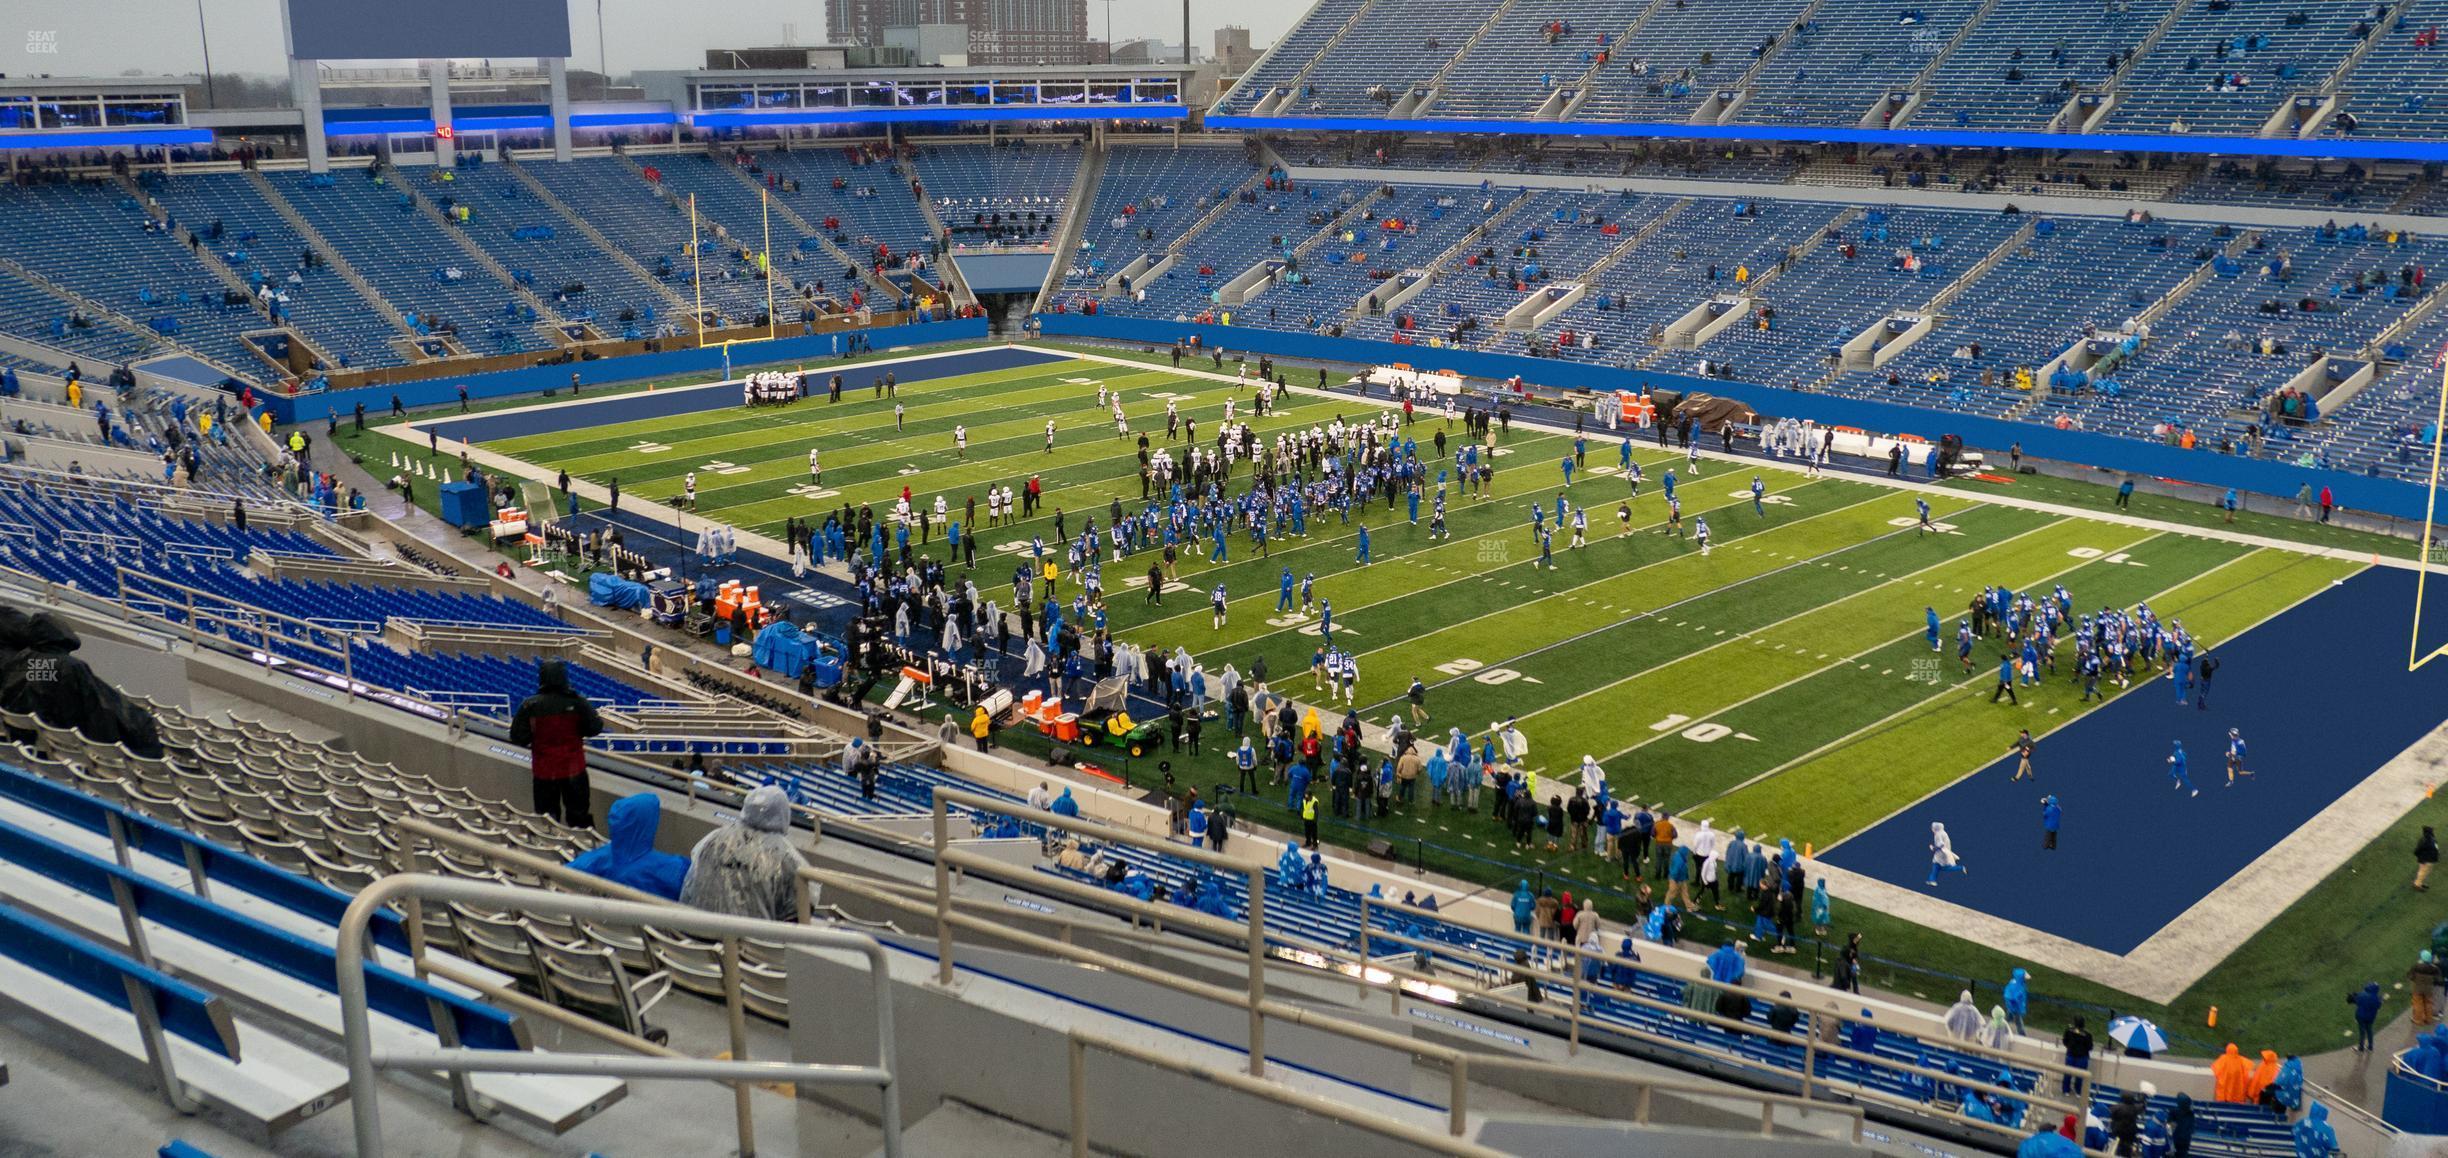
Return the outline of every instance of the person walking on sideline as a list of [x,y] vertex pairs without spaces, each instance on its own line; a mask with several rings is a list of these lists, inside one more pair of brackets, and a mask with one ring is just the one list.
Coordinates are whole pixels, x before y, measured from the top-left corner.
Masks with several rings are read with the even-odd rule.
[[2440,858],[2440,849],[2432,826],[2425,825],[2414,849],[2416,869],[2412,887],[2418,891],[2427,891],[2427,879]]
[[2017,768],[2009,782],[2018,781],[2032,777],[2032,757],[2035,747],[2035,741],[2029,729],[2021,729],[2015,740],[2010,743],[2010,751],[2017,756]]
[[511,723],[510,741],[529,749],[535,811],[575,829],[592,828],[591,793],[586,764],[585,740],[603,732],[603,719],[591,703],[570,689],[566,662],[547,658],[538,667],[538,691],[520,704]]
[[2019,699],[2014,688],[2015,670],[2015,658],[2010,652],[2001,656],[1997,685],[1990,701],[1993,705],[2001,695],[2006,697],[2010,703],[2019,706]]
[[1952,848],[1951,840],[1942,823],[1933,821],[1931,825],[1931,840],[1930,847],[1932,854],[1931,870],[1925,885],[1936,888],[1940,874],[1947,872],[1965,873],[1969,870]]
[[2191,784],[2187,771],[2187,758],[2180,741],[2176,741],[2171,755],[2167,759],[2170,777],[2176,790],[2188,792],[2191,797],[2199,797],[2198,789]]

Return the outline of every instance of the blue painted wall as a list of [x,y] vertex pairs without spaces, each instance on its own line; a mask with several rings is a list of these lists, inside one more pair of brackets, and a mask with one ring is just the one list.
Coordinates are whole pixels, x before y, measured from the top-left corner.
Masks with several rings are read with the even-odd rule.
[[[371,415],[386,415],[394,393],[411,409],[454,402],[458,386],[465,385],[472,400],[491,399],[566,387],[574,370],[584,385],[602,385],[688,373],[719,373],[724,365],[723,349],[710,346],[555,365],[525,367],[461,376],[370,386],[289,397],[273,396],[267,404],[279,424],[323,418],[329,408],[346,416],[361,400]],[[844,340],[852,333],[864,335],[871,349],[985,338],[990,329],[986,318],[969,318],[740,343],[731,348],[730,365],[738,369],[770,362],[839,357]]]
[[1049,337],[1071,335],[1169,346],[1177,338],[1196,337],[1211,348],[1312,360],[1374,364],[1402,362],[1427,370],[1452,370],[1468,376],[1499,380],[1517,375],[1546,387],[1701,391],[1738,400],[1767,415],[1854,426],[1877,433],[1912,433],[1934,441],[1942,434],[1959,434],[1967,445],[1996,453],[2019,441],[2028,456],[2291,499],[2302,485],[2331,488],[2339,506],[2418,520],[2425,516],[2426,489],[2413,483],[2168,446],[2088,431],[2059,431],[2053,427],[1674,374],[1349,338],[1104,315],[1038,314],[1041,332]]

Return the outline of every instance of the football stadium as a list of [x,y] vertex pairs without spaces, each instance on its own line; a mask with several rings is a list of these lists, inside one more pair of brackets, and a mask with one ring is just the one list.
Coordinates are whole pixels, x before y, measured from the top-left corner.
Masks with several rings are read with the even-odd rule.
[[685,13],[534,0],[403,8],[357,0],[182,7],[25,13],[27,68],[0,88],[0,1155],[1452,1154],[2412,1156],[2448,1145],[2448,909],[2428,903],[2448,760],[2448,530],[2438,505],[2448,326],[2427,267],[2448,257],[2448,1],[1272,0],[1251,6],[827,2],[823,34],[756,0]]

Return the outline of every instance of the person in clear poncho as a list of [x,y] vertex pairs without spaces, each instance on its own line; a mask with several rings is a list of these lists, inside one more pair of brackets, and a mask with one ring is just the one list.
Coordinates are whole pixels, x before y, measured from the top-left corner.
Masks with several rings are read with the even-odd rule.
[[678,897],[682,903],[708,911],[746,917],[787,921],[796,918],[795,877],[804,860],[788,838],[790,804],[782,789],[767,784],[748,793],[737,820],[706,835],[691,852],[689,870]]

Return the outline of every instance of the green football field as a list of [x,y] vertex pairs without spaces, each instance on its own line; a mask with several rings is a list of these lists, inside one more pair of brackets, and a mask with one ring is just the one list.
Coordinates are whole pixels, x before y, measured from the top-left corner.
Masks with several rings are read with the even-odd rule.
[[[1558,551],[1554,572],[1534,567],[1527,505],[1553,502],[1570,439],[1519,429],[1500,441],[1495,501],[1449,498],[1450,541],[1435,542],[1381,505],[1368,512],[1376,564],[1354,566],[1354,532],[1329,516],[1261,561],[1238,539],[1229,565],[1185,557],[1182,590],[1155,609],[1118,583],[1145,562],[1114,568],[1110,621],[1126,639],[1191,649],[1213,665],[1267,656],[1277,687],[1310,699],[1311,622],[1273,622],[1279,570],[1313,571],[1337,610],[1338,640],[1359,654],[1361,704],[1382,723],[1415,673],[1431,683],[1429,735],[1518,715],[1538,766],[1568,770],[1586,753],[1601,758],[1617,791],[1824,849],[1992,761],[2018,726],[2043,736],[2086,710],[2063,679],[2025,692],[2023,709],[1988,704],[1993,653],[1967,677],[1951,657],[1954,614],[1984,584],[2067,586],[2082,610],[2145,600],[2215,644],[2285,610],[2376,555],[2412,556],[2410,541],[2280,517],[2248,505],[2233,530],[2353,553],[2347,562],[2234,544],[2191,532],[2221,527],[2221,515],[2204,502],[2143,492],[2129,510],[2164,531],[2084,516],[2112,511],[2108,487],[2042,476],[1948,483],[1930,496],[1948,535],[1915,536],[1910,495],[1860,479],[1813,481],[1772,466],[1760,469],[1771,500],[1762,516],[1747,501],[1752,465],[1710,462],[1682,487],[1687,515],[1708,514],[1718,543],[1709,556],[1662,532],[1658,479],[1683,456],[1636,444],[1647,477],[1628,541],[1614,534],[1623,480],[1595,469],[1577,476],[1570,498],[1591,508],[1590,547]],[[485,443],[483,449],[621,488],[646,503],[673,496],[696,468],[703,514],[772,535],[790,515],[820,519],[846,500],[886,507],[905,485],[926,504],[941,492],[956,512],[970,494],[1040,475],[1049,501],[1041,519],[984,531],[977,581],[1007,604],[1015,543],[1048,536],[1055,506],[1078,518],[1136,498],[1135,444],[1117,441],[1091,382],[1122,390],[1134,425],[1160,439],[1167,394],[1211,436],[1230,384],[1170,371],[1158,355],[1106,350],[1106,357],[907,383],[903,426],[867,391],[778,409],[723,410]],[[2223,1031],[2306,1052],[2335,1046],[2339,987],[2403,968],[2397,952],[2437,921],[2396,871],[2423,815],[2410,815],[2293,904],[2177,1000],[2161,1006],[2049,968],[2034,968],[2035,1017],[2134,1011],[2179,1028],[2220,1007]],[[1385,839],[1404,861],[1499,889],[1533,872],[1562,887],[1618,887],[1614,869],[1568,850],[1518,849],[1488,817],[1417,806],[1364,822],[1327,820],[1323,838],[1353,848]],[[1991,984],[2028,960],[1838,898],[1837,928],[1870,938],[1867,984],[1944,1003],[1963,985]],[[1296,395],[1259,432],[1362,414],[1360,401]],[[1228,783],[1233,775],[1214,726],[1204,756],[1166,752],[1184,784]],[[1235,802],[1247,821],[1296,832],[1278,792]],[[1920,633],[1925,605],[1946,615],[1951,639],[1935,666]],[[1221,580],[1234,598],[1228,627],[1211,630],[1204,592]],[[2305,943],[2330,940],[2341,914],[2365,934],[2332,953],[2304,954]],[[1049,742],[1011,727],[999,742],[1042,755]],[[806,485],[808,446],[823,448],[824,489]],[[1593,439],[1590,467],[1612,467],[1616,446]],[[952,455],[954,425],[969,426],[968,460]],[[2185,1034],[2180,1050],[2215,1053],[2217,1042]],[[1042,452],[1046,419],[1060,428],[1055,454]],[[1123,768],[1147,784],[1152,760]]]
[[[2027,691],[2020,709],[1987,704],[1996,656],[1984,646],[1967,674],[1954,658],[1953,622],[1984,584],[2043,590],[2062,582],[2082,610],[2147,601],[2213,645],[2323,589],[2358,564],[1992,503],[1966,490],[1930,495],[1942,534],[1919,533],[1911,496],[1877,483],[1705,459],[1695,479],[1681,454],[1636,441],[1646,478],[1625,535],[1615,512],[1627,495],[1615,443],[1597,438],[1568,489],[1561,468],[1572,438],[1523,428],[1498,438],[1493,498],[1449,494],[1449,540],[1377,503],[1346,525],[1327,512],[1261,559],[1241,537],[1224,564],[1185,549],[1177,588],[1158,606],[1123,584],[1147,559],[1108,566],[1109,622],[1119,639],[1188,650],[1213,671],[1266,658],[1276,688],[1317,702],[1308,668],[1318,643],[1316,618],[1277,613],[1279,573],[1316,574],[1318,595],[1335,604],[1334,637],[1359,663],[1356,707],[1374,724],[1392,718],[1414,676],[1429,683],[1427,736],[1515,717],[1531,744],[1530,766],[1564,772],[1595,755],[1617,792],[1824,848],[1990,761],[2016,726],[2043,734],[2086,710],[2064,679]],[[700,515],[777,537],[786,517],[820,518],[846,501],[885,510],[906,485],[921,504],[943,494],[957,517],[969,496],[1040,476],[1047,504],[1036,520],[981,530],[978,585],[1006,602],[1018,553],[1064,509],[1072,534],[1115,499],[1138,502],[1136,448],[1094,404],[1098,384],[1121,391],[1134,428],[1161,442],[1168,400],[1211,436],[1234,385],[1164,370],[1084,360],[913,382],[897,392],[904,415],[862,390],[782,408],[731,409],[486,443],[486,448],[659,502],[697,471]],[[1512,852],[1501,832],[1479,818],[1421,807],[1378,822],[1385,834],[1479,856]],[[1590,511],[1590,543],[1540,566],[1528,509],[1563,492]],[[1355,399],[1296,395],[1256,426],[1262,436],[1370,411]],[[1660,479],[1674,468],[1688,523],[1705,516],[1715,535],[1711,553],[1665,530]],[[1944,653],[1934,656],[1922,635],[1925,606],[1946,617]],[[1213,728],[1193,783],[1226,778]],[[1213,628],[1205,594],[1222,582],[1232,598],[1227,626]],[[804,463],[811,444],[823,449],[823,488],[811,486]],[[1355,563],[1356,533],[1371,528],[1374,564]],[[1443,419],[1421,419],[1408,433],[1425,446]],[[954,426],[968,427],[967,457],[954,457]],[[1756,470],[1768,500],[1755,510],[1748,488]],[[1059,426],[1052,454],[1043,445],[1047,419]]]

